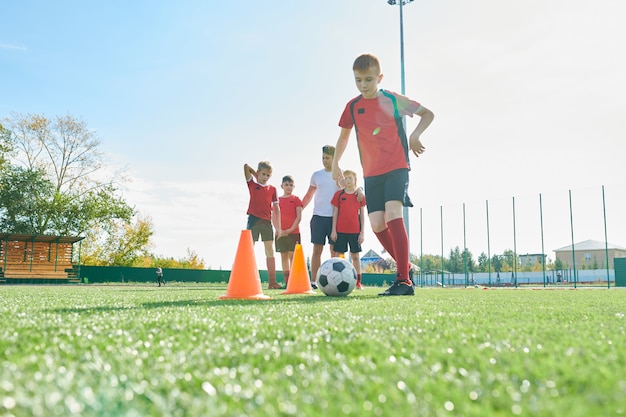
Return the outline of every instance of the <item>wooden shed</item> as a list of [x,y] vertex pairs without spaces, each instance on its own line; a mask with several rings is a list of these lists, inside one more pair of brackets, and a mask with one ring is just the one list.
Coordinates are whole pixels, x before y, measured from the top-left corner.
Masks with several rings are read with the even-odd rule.
[[27,282],[32,283],[48,283],[79,282],[78,269],[72,262],[73,257],[74,243],[81,241],[84,237],[0,233],[0,280],[9,283]]

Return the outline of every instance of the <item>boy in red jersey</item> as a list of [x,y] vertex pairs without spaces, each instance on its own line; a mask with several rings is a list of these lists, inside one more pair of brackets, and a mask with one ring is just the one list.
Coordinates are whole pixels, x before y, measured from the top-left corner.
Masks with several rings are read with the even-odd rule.
[[343,172],[345,188],[336,192],[333,197],[332,204],[334,207],[331,238],[334,242],[334,247],[333,249],[336,254],[343,254],[347,251],[349,245],[351,261],[357,273],[357,279],[356,288],[362,290],[360,258],[359,254],[362,250],[361,245],[364,239],[364,207],[366,203],[365,197],[359,202],[357,196],[357,174],[353,171],[347,170]]
[[269,283],[268,289],[279,289],[282,287],[276,283],[276,270],[274,253],[273,248],[274,237],[272,227],[272,223],[276,230],[277,237],[282,235],[280,219],[280,209],[277,195],[276,188],[267,183],[272,174],[272,168],[269,162],[265,161],[260,161],[256,171],[247,164],[244,164],[244,174],[250,194],[249,206],[247,211],[248,217],[247,229],[251,230],[253,242],[256,242],[260,236],[264,244]]
[[299,197],[293,195],[294,181],[290,175],[283,176],[281,187],[284,193],[279,199],[279,203],[281,216],[281,224],[284,228],[282,236],[276,238],[276,251],[280,253],[283,273],[285,282],[285,286],[287,285],[293,260],[295,245],[301,243],[301,239],[299,227],[302,215],[303,205]]
[[[368,215],[372,229],[383,247],[396,260],[397,270],[396,282],[380,295],[414,295],[414,286],[409,276],[408,238],[403,219],[403,205],[412,206],[407,194],[409,163],[409,149],[417,157],[426,150],[419,138],[435,117],[432,112],[417,102],[398,94],[377,88],[383,77],[377,57],[370,54],[363,54],[356,59],[353,65],[353,70],[357,88],[361,94],[348,102],[340,119],[339,125],[341,129],[337,143],[333,165],[333,178],[339,179],[343,178],[339,163],[348,143],[352,127],[356,129],[357,141],[363,169]],[[420,115],[420,122],[407,140],[402,121],[403,116],[414,114]]]

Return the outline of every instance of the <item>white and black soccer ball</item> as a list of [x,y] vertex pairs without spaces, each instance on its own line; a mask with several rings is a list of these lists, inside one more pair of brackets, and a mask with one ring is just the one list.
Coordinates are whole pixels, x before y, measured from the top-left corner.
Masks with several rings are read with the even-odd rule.
[[316,279],[318,287],[326,296],[347,296],[354,290],[357,280],[357,274],[355,269],[351,263],[345,259],[336,257],[324,261],[318,270]]

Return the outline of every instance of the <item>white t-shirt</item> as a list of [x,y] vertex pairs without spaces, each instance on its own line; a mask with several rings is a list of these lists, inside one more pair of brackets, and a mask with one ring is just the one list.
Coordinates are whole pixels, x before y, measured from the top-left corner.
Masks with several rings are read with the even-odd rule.
[[332,172],[323,169],[313,173],[311,178],[310,185],[316,188],[314,199],[313,215],[316,215],[324,217],[332,217],[333,215],[334,208],[332,204],[332,199],[336,191],[340,189],[335,180],[332,179]]

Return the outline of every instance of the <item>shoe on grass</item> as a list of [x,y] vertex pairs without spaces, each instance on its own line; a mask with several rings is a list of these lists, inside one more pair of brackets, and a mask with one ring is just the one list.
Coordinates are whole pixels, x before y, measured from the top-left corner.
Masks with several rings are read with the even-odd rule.
[[378,294],[380,296],[401,296],[405,295],[412,296],[414,295],[414,287],[413,283],[407,280],[397,280],[388,289],[383,292]]
[[318,287],[316,283],[317,282],[311,282],[311,285],[312,289],[316,290],[317,288],[318,290]]

